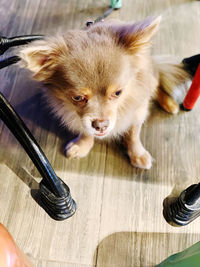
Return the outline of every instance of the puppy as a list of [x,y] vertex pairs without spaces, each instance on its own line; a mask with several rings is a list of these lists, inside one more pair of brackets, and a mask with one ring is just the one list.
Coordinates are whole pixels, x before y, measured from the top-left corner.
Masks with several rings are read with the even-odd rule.
[[102,139],[124,138],[131,164],[136,167],[144,169],[150,169],[152,165],[152,158],[150,154],[143,146],[140,140],[141,127],[148,115],[149,104],[152,98],[156,97],[161,106],[170,113],[178,113],[179,106],[170,96],[173,87],[179,85],[189,78],[189,74],[179,65],[160,63],[156,62],[150,55],[151,39],[157,31],[160,21],[160,17],[155,19],[147,19],[141,22],[126,24],[121,23],[99,22],[84,30],[72,30],[55,38],[51,37],[30,44],[19,53],[25,67],[31,71],[35,80],[42,82],[45,86],[45,93],[50,104],[56,115],[61,118],[61,122],[80,137],[71,141],[66,147],[66,156],[69,158],[86,156],[93,146],[95,138]]

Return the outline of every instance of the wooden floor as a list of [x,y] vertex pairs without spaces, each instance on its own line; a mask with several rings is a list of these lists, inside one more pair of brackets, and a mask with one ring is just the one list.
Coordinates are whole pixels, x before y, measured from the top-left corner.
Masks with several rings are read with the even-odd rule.
[[[44,102],[38,85],[30,80],[27,72],[14,65],[0,71],[0,89],[9,100],[21,116],[40,144],[57,173],[70,187],[71,193],[77,204],[77,210],[74,216],[67,220],[60,222],[52,220],[34,200],[30,193],[30,189],[37,188],[40,177],[27,155],[3,123],[0,123],[0,221],[7,227],[19,246],[38,267],[153,267],[165,258],[173,253],[180,251],[200,240],[200,219],[196,220],[188,226],[180,228],[173,227],[166,223],[162,215],[163,201],[168,195],[181,191],[191,184],[198,182],[200,177],[200,100],[191,113],[182,112],[175,116],[168,115],[163,111],[156,107],[143,128],[142,135],[143,142],[155,159],[152,169],[148,171],[141,171],[131,167],[118,146],[114,144],[96,143],[92,151],[86,158],[79,160],[67,160],[63,154],[63,147],[69,138],[69,133],[60,127],[58,122],[50,113]],[[109,0],[0,0],[0,35],[10,36],[35,33],[52,34],[69,29],[82,27],[87,20],[95,18],[107,9]],[[122,9],[113,13],[112,17],[130,21],[142,19],[147,16],[163,15],[160,31],[154,40],[153,54],[171,54],[182,58],[200,53],[200,2],[185,0],[124,0]]]

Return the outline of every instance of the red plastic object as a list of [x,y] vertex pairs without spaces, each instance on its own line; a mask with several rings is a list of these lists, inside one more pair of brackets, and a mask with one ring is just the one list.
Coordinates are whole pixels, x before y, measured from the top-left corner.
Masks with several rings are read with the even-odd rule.
[[190,88],[184,100],[183,104],[183,108],[187,110],[192,110],[200,94],[200,63],[195,74]]
[[0,266],[3,267],[34,267],[34,266],[28,259],[20,250],[15,243],[12,237],[7,230],[1,223],[0,226]]

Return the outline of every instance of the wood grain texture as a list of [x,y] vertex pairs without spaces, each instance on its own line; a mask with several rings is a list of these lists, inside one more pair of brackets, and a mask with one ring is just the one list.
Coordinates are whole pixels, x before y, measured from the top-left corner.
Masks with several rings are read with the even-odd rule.
[[[199,181],[200,167],[199,161],[200,157],[200,101],[196,105],[194,110],[188,113],[182,112],[175,116],[169,115],[156,106],[152,106],[152,111],[142,130],[142,141],[155,159],[152,169],[148,171],[142,171],[131,167],[118,144],[112,143],[108,144],[97,142],[91,152],[86,158],[78,160],[67,160],[63,154],[63,145],[73,136],[66,130],[61,128],[58,121],[51,114],[42,95],[40,85],[30,80],[28,73],[14,65],[0,71],[0,89],[14,106],[38,141],[52,164],[58,176],[62,178],[69,186],[73,197],[77,203],[77,213],[67,221],[59,222],[53,221],[37,204],[30,195],[30,188],[37,188],[40,178],[39,174],[28,157],[12,135],[1,121],[0,126],[0,221],[7,227],[19,246],[30,258],[37,267],[152,267],[171,254],[182,250],[198,241],[200,237],[200,223],[199,218],[185,228],[174,228],[167,224],[162,215],[163,201],[168,195],[179,193],[189,185]],[[35,33],[52,34],[69,29],[82,27],[87,20],[95,18],[107,9],[109,1],[105,0],[94,1],[90,0],[1,0],[0,11],[0,34],[7,36]],[[153,54],[169,54],[182,58],[190,56],[199,52],[200,30],[200,1],[181,0],[123,0],[123,8],[113,13],[111,17],[128,21],[135,21],[148,16],[156,16],[162,14],[161,30],[154,39]],[[12,50],[7,54],[13,54]]]
[[94,265],[89,265],[72,263],[61,262],[49,261],[40,260],[32,262],[38,267],[94,267]]

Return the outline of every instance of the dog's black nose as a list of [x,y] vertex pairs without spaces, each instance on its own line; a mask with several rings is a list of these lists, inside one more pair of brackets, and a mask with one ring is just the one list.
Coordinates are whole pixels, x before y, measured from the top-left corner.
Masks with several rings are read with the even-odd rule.
[[95,128],[96,131],[98,131],[102,132],[106,130],[108,128],[109,124],[109,120],[95,120],[93,121],[92,122],[92,127]]

